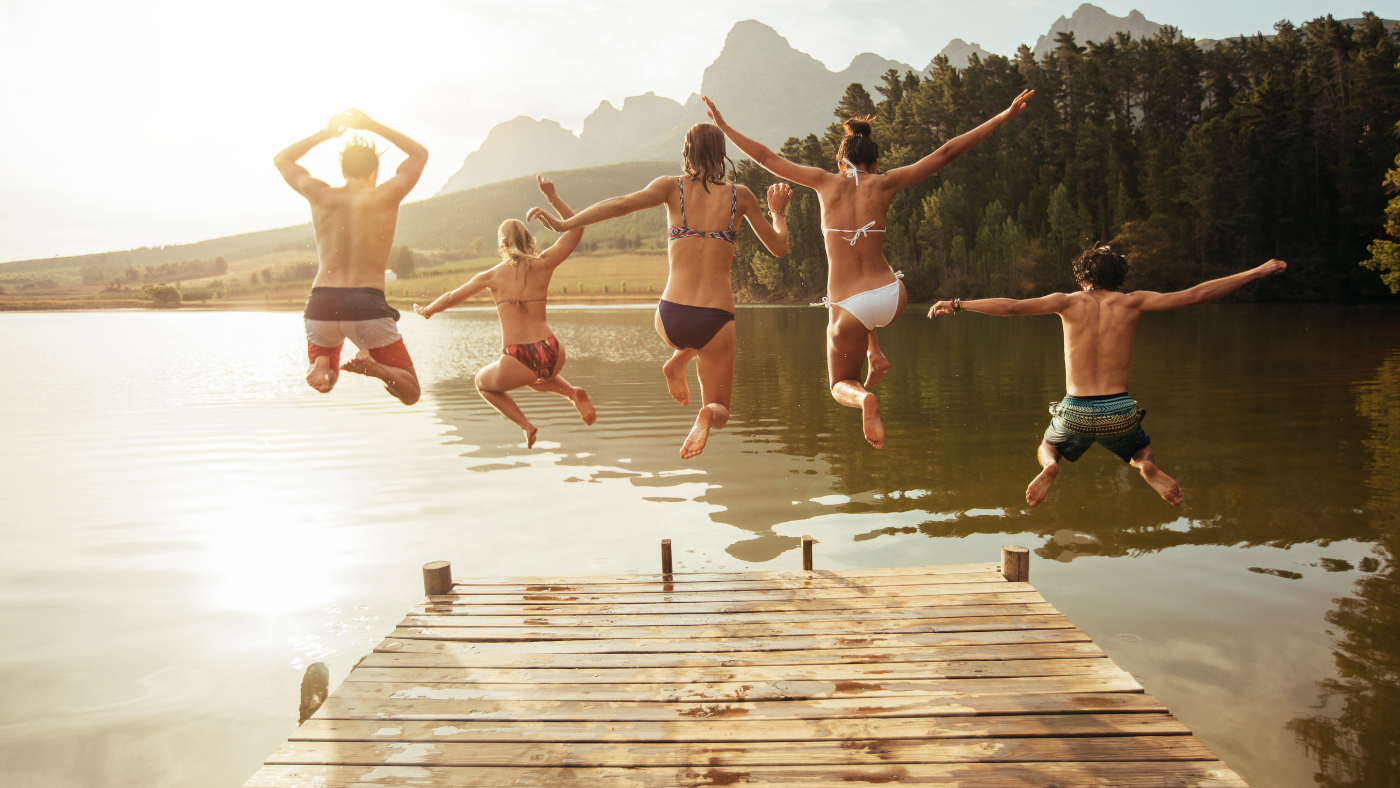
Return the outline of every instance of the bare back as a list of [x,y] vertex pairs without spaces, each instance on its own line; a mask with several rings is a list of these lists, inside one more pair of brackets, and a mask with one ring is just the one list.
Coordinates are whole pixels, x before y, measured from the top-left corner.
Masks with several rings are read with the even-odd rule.
[[[856,179],[837,173],[828,173],[815,187],[819,199],[825,247],[829,263],[827,291],[832,301],[839,301],[861,292],[889,284],[896,279],[883,252],[885,222],[894,194],[899,190],[890,188],[885,174],[860,172],[858,185]],[[864,233],[856,234],[863,228],[867,228]]]
[[343,187],[328,187],[306,197],[311,205],[313,227],[318,248],[319,266],[314,287],[370,287],[384,290],[384,275],[393,241],[400,201],[383,190],[353,180]]
[[533,343],[547,338],[553,334],[546,321],[546,309],[548,290],[557,262],[551,263],[547,256],[518,262],[505,261],[489,270],[486,282],[496,306],[502,332],[502,341],[504,345]]
[[[669,274],[662,298],[675,303],[734,311],[735,305],[730,276],[735,244],[713,237],[686,237],[668,241]],[[708,184],[708,193],[704,184],[683,176],[678,183],[674,178],[665,202],[670,227],[685,227],[706,233],[725,231],[738,232],[743,215],[736,207],[731,185]]]
[[1142,311],[1142,300],[1137,294],[1100,290],[1090,290],[1068,294],[1066,307],[1058,312],[1063,322],[1067,394],[1075,396],[1116,394],[1127,391],[1132,358],[1135,330]]

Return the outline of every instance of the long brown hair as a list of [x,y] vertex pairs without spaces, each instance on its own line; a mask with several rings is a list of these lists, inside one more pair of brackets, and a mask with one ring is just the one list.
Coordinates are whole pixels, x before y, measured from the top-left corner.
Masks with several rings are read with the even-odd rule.
[[844,123],[846,134],[840,144],[837,155],[838,164],[843,161],[849,161],[851,165],[871,167],[879,161],[879,147],[873,138],[873,116],[848,118]]
[[690,176],[692,180],[701,182],[708,194],[708,184],[724,185],[727,171],[735,166],[726,154],[725,135],[715,124],[704,122],[694,125],[687,132],[683,152],[685,173]]

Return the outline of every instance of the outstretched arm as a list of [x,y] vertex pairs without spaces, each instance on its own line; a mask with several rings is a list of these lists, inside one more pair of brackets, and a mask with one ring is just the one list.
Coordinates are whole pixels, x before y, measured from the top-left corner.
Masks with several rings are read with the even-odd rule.
[[426,319],[430,319],[433,315],[451,308],[486,289],[489,285],[491,274],[495,269],[491,268],[478,274],[462,286],[448,293],[442,295],[426,307],[422,307],[415,303],[414,308],[415,312]]
[[553,231],[562,233],[664,204],[672,178],[664,176],[656,179],[643,190],[632,194],[606,199],[570,217],[557,217],[541,208],[531,208],[527,214],[527,222],[536,219]]
[[790,161],[761,144],[741,134],[726,123],[718,110],[708,97],[701,97],[708,108],[707,114],[715,124],[742,152],[760,166],[779,177],[815,189],[819,181],[830,173],[820,168],[799,165]]
[[968,301],[939,301],[932,306],[927,316],[931,319],[937,315],[954,314],[962,310],[997,316],[1014,316],[1056,314],[1070,306],[1069,294],[1055,293],[1039,298],[1019,300],[1006,298],[993,298]]
[[371,119],[364,112],[351,108],[342,114],[348,127],[369,131],[387,140],[406,154],[408,158],[399,165],[394,176],[380,185],[379,189],[401,201],[405,198],[419,180],[428,160],[428,151],[426,147],[402,133]]
[[[564,261],[576,248],[584,233],[583,227],[579,227],[563,233],[550,248],[541,253],[540,257],[549,264],[556,266]],[[537,183],[541,191],[563,220],[567,220],[575,215],[571,208],[557,194],[552,180],[541,175],[537,175]]]
[[1027,102],[1034,94],[1033,90],[1022,91],[1007,109],[976,128],[950,140],[938,149],[913,164],[886,172],[886,182],[891,189],[901,189],[926,179],[975,147],[1001,125],[1010,121],[1024,108]]
[[771,185],[767,193],[768,208],[771,214],[771,225],[764,220],[761,207],[756,197],[746,187],[740,187],[742,196],[740,202],[747,220],[761,242],[773,256],[780,258],[786,256],[789,246],[789,235],[785,217],[785,212],[791,198],[791,187],[780,183]]
[[343,133],[345,126],[344,113],[332,117],[326,127],[306,138],[292,144],[275,155],[274,163],[284,179],[293,189],[306,198],[311,199],[318,193],[330,187],[325,182],[312,176],[298,161],[311,150],[322,142],[336,137]]
[[1286,269],[1286,263],[1279,260],[1271,260],[1255,268],[1229,276],[1207,281],[1186,290],[1167,293],[1160,293],[1148,291],[1137,291],[1129,295],[1138,300],[1138,306],[1143,311],[1164,311],[1207,303],[1219,299],[1247,283]]

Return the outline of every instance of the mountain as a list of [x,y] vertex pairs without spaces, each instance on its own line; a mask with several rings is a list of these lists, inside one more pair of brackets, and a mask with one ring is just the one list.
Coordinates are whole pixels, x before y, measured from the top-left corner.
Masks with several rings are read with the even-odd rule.
[[[950,65],[956,68],[965,68],[970,59],[971,55],[975,54],[984,61],[990,54],[975,42],[970,44],[959,38],[954,38],[939,54],[948,58]],[[934,62],[932,59],[923,72],[926,76],[933,70]]]
[[1161,29],[1162,25],[1148,20],[1137,10],[1131,11],[1127,17],[1117,17],[1094,5],[1085,2],[1068,18],[1061,16],[1052,25],[1048,33],[1038,39],[1033,51],[1038,60],[1056,47],[1056,36],[1066,31],[1074,34],[1076,43],[1082,45],[1089,41],[1104,41],[1112,38],[1119,32],[1130,33],[1134,39],[1154,37]]
[[[830,111],[850,83],[859,82],[873,92],[886,70],[910,71],[912,66],[867,52],[859,55],[842,71],[834,72],[813,57],[798,50],[772,28],[754,20],[739,21],[729,32],[719,57],[703,72],[701,94],[711,97],[731,121],[759,141],[778,146],[789,137],[823,132],[831,122]],[[620,110],[605,100],[585,119],[583,131],[576,136],[553,121],[519,117],[493,128],[480,148],[467,156],[461,169],[449,179],[439,195],[549,169],[592,166],[625,161],[679,161],[685,133],[692,124],[705,120],[705,108],[698,95],[692,94],[684,104],[649,93],[626,98]]]

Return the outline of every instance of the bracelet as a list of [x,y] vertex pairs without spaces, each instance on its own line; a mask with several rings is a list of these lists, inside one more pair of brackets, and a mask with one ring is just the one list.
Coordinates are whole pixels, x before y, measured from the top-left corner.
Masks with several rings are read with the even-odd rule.
[[961,298],[955,298],[952,303],[953,309],[955,314],[960,312],[962,307]]
[[770,209],[769,211],[770,215],[775,216],[785,216],[786,209],[780,210],[774,210]]

